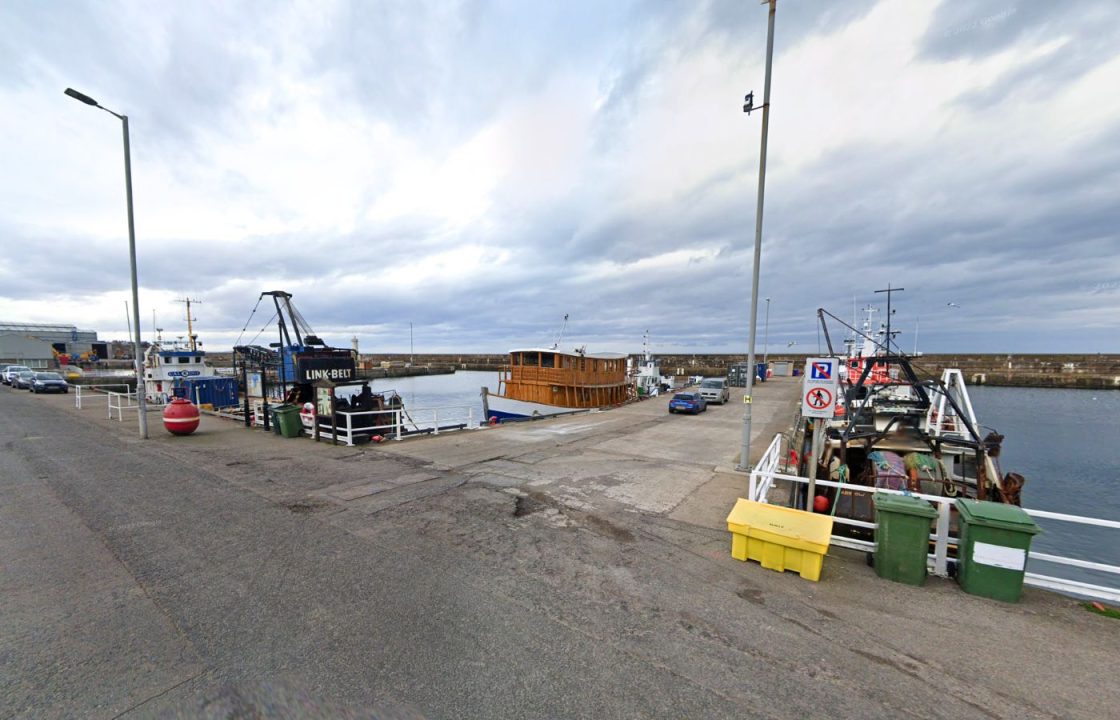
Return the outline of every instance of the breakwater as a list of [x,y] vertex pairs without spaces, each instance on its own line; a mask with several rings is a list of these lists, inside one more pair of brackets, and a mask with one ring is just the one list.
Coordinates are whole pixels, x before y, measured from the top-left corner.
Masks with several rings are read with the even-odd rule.
[[[928,354],[913,358],[914,367],[925,376],[939,376],[944,368],[959,368],[971,385],[1103,389],[1120,389],[1120,355],[1109,354]],[[392,367],[402,367],[409,362],[417,369],[425,367],[465,370],[497,371],[506,365],[509,356],[502,354],[427,354],[411,356],[404,354],[374,354],[362,356],[362,360],[375,367],[387,362]],[[698,354],[658,354],[663,372],[667,374],[719,376],[725,375],[730,364],[747,361],[747,354]],[[800,368],[806,359],[806,354],[772,353],[767,357],[771,364],[789,362],[790,366]],[[637,359],[641,354],[635,353],[630,356]]]

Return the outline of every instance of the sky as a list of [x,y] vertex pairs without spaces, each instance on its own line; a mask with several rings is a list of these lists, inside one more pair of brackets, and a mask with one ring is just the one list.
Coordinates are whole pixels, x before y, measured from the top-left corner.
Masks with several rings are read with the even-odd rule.
[[[0,8],[0,321],[77,325],[109,340],[126,338],[130,283],[121,122],[62,93],[70,86],[129,118],[142,338],[186,335],[183,298],[194,298],[195,331],[209,351],[276,340],[270,290],[283,290],[327,343],[370,352],[502,352],[518,346],[553,344],[568,316],[561,345],[636,353],[646,332],[657,353],[747,352],[762,117],[741,112],[747,91],[762,104],[768,8],[754,0],[358,2],[92,2],[5,0]],[[896,343],[906,352],[1120,352],[1120,5],[1114,1],[779,0],[776,16],[756,339],[758,352],[819,352],[818,307],[850,322],[855,308],[886,304],[879,288],[903,287],[892,302]]]

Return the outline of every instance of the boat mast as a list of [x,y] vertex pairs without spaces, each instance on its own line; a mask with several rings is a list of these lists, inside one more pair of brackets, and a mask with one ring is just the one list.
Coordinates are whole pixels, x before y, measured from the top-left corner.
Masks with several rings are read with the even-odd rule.
[[185,303],[186,307],[186,317],[188,328],[188,337],[191,351],[197,351],[197,346],[196,341],[197,337],[193,332],[193,319],[191,312],[191,304],[194,303],[198,304],[202,301],[192,299],[188,297],[186,298],[177,300],[176,302]]

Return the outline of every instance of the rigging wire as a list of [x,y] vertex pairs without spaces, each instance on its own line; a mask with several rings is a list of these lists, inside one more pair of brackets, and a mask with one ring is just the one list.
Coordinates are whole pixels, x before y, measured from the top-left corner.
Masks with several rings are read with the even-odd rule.
[[253,315],[255,314],[263,297],[263,294],[257,301],[240,333],[237,340],[234,344],[236,346],[241,345],[240,341],[248,327],[249,324],[252,320]]
[[275,311],[270,318],[261,328],[254,337],[250,340],[248,344],[251,345],[256,341],[259,336],[273,324],[273,320],[277,319],[277,314]]

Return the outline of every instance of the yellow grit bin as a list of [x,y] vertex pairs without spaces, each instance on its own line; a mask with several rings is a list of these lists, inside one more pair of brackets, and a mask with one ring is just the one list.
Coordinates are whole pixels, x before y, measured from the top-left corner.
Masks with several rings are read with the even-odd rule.
[[790,508],[761,503],[740,498],[727,518],[728,528],[732,535],[732,557],[742,561],[753,560],[761,563],[763,567],[781,572],[787,570],[798,572],[801,577],[813,581],[819,581],[823,559],[829,548],[833,519],[830,515],[818,514]]

